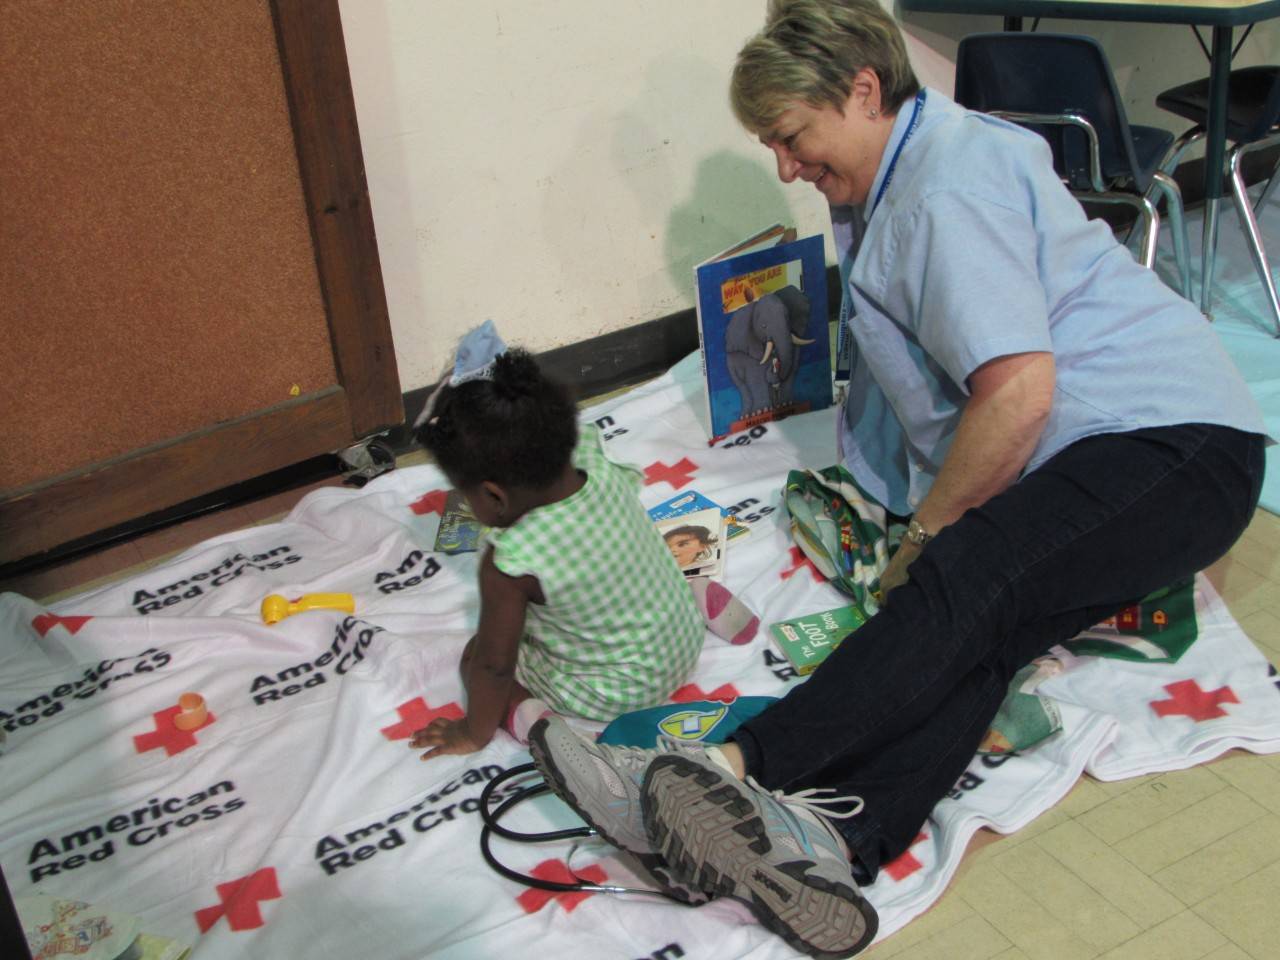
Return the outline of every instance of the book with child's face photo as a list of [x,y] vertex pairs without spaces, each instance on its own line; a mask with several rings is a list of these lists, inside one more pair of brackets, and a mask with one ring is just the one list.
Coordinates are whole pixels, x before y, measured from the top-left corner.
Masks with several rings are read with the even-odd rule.
[[717,508],[708,508],[659,521],[655,524],[670,551],[686,577],[712,576],[721,572],[726,540],[725,520]]

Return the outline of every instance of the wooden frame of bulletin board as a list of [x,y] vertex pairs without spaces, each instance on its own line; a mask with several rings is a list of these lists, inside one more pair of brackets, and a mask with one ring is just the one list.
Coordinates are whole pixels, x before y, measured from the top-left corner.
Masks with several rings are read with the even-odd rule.
[[[0,142],[32,164],[6,173],[20,189],[16,225],[0,237],[0,287],[16,293],[0,309],[10,361],[0,360],[0,399],[7,423],[0,426],[9,489],[0,489],[0,564],[29,558],[92,534],[346,446],[403,422],[402,404],[337,0],[224,0],[218,4],[136,4],[115,0],[69,5],[52,0],[0,5],[9,39],[0,39],[0,131]],[[108,125],[99,118],[131,96],[135,99]],[[109,381],[86,387],[111,364],[122,365]],[[130,230],[111,235],[117,221],[146,216]],[[65,318],[79,310],[84,333]],[[102,104],[83,104],[104,89]]]

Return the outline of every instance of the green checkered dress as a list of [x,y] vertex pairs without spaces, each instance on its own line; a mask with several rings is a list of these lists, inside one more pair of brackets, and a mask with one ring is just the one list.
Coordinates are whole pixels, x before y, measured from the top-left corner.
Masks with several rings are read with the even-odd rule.
[[699,656],[706,628],[692,593],[666,545],[639,502],[640,476],[634,469],[611,463],[604,454],[597,428],[584,425],[574,457],[575,465],[588,476],[583,488],[565,500],[529,511],[511,527],[490,532],[496,567],[509,576],[533,575],[538,580],[547,603],[528,605],[524,639],[519,647],[517,677],[521,683],[556,711],[607,722],[622,713],[663,703],[684,681]]

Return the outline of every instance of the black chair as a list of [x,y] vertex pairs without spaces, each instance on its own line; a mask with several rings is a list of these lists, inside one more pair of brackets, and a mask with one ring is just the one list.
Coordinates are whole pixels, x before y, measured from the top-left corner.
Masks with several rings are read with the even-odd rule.
[[1154,266],[1160,223],[1157,202],[1164,197],[1172,227],[1172,240],[1183,297],[1191,297],[1187,240],[1180,192],[1175,182],[1160,168],[1175,137],[1164,129],[1129,124],[1106,55],[1095,40],[1085,36],[1014,32],[970,35],[962,40],[957,51],[955,100],[963,106],[1005,118],[1037,132],[1049,142],[1057,172],[1081,203],[1118,203],[1134,207],[1143,221],[1140,261],[1150,269]]
[[[1257,213],[1269,197],[1276,183],[1280,162],[1273,169],[1267,184],[1255,205],[1250,204],[1241,167],[1246,153],[1280,144],[1280,66],[1257,66],[1230,71],[1225,136],[1235,144],[1227,155],[1234,204],[1246,233],[1253,262],[1266,291],[1276,326],[1276,336],[1280,338],[1280,305],[1257,219]],[[1167,90],[1156,98],[1156,105],[1197,124],[1176,140],[1163,165],[1163,170],[1171,175],[1184,151],[1205,136],[1210,81],[1206,78]],[[1210,243],[1205,250],[1200,306],[1207,315],[1210,311],[1212,282],[1214,274],[1215,243]]]

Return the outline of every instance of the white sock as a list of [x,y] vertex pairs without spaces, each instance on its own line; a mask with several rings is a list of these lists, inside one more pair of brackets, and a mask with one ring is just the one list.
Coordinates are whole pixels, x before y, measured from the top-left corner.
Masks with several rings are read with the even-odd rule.
[[535,697],[529,697],[521,702],[512,710],[508,719],[507,729],[517,741],[523,745],[528,745],[528,734],[531,727],[542,717],[553,715],[554,711],[544,702]]
[[732,766],[721,748],[716,745],[705,745],[705,752],[708,758],[714,763],[736,779],[739,779],[734,771]]

